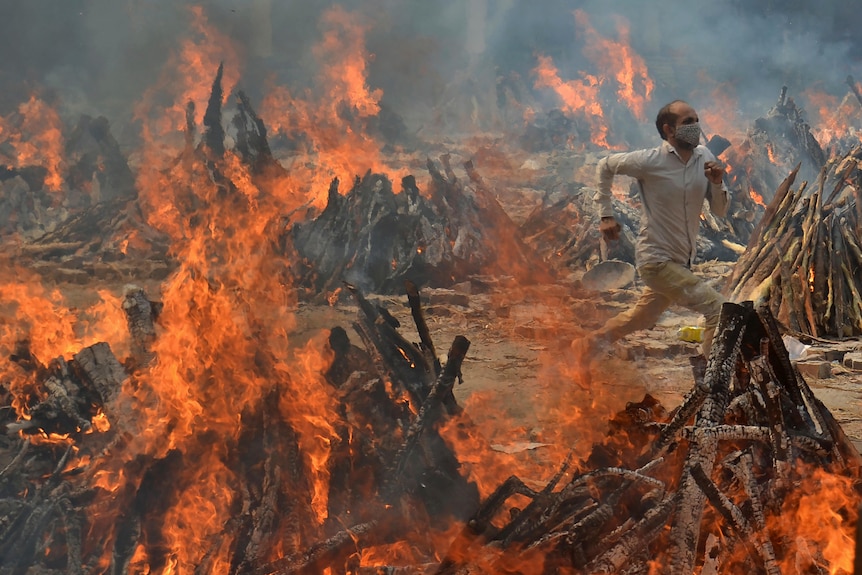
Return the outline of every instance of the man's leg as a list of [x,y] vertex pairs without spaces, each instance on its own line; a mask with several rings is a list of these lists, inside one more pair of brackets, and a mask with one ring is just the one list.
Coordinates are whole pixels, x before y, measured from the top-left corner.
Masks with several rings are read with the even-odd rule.
[[647,286],[633,308],[625,311],[608,320],[604,326],[597,333],[596,338],[607,343],[611,343],[631,333],[653,327],[661,315],[672,302],[664,295]]
[[646,270],[649,280],[642,272],[642,277],[647,285],[662,293],[672,302],[703,314],[704,318],[704,335],[701,347],[703,354],[708,357],[719,318],[722,305],[726,300],[723,296],[685,266],[671,262],[656,265],[654,269]]
[[660,316],[670,304],[671,300],[665,295],[651,286],[651,279],[655,272],[656,268],[663,264],[647,264],[637,269],[646,286],[635,306],[615,316],[606,322],[604,326],[588,337],[572,341],[572,347],[582,362],[587,362],[591,356],[607,345],[631,333],[653,327]]

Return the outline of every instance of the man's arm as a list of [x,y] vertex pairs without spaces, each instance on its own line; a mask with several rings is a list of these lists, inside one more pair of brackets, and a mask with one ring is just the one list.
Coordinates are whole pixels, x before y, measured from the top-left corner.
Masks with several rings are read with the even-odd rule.
[[708,179],[707,198],[709,202],[710,210],[713,214],[719,217],[725,217],[729,208],[730,195],[723,181],[726,169],[725,165],[716,160],[706,161],[704,167],[704,172]]
[[725,217],[728,211],[730,200],[730,193],[724,184],[717,185],[710,182],[707,194],[711,213],[719,217]]
[[597,191],[594,198],[598,206],[599,217],[605,218],[614,216],[612,197],[612,186],[614,178],[617,174],[635,177],[639,176],[648,157],[649,150],[612,154],[601,159],[597,166]]

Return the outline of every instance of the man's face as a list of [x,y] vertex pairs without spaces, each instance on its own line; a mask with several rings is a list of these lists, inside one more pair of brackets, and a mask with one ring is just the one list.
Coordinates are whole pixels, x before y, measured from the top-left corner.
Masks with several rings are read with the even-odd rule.
[[694,149],[697,144],[693,144],[676,138],[676,132],[680,126],[695,124],[699,123],[699,119],[695,110],[690,106],[686,104],[679,104],[675,110],[671,110],[678,116],[676,122],[671,133],[668,134],[668,142],[677,147],[683,149]]

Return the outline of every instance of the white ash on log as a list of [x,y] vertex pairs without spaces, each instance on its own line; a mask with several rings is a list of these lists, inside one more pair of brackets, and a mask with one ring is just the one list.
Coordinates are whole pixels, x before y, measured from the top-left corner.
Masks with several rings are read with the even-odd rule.
[[862,149],[858,146],[843,156],[830,159],[812,186],[805,182],[793,189],[798,167],[780,185],[755,231],[744,254],[740,258],[725,288],[730,297],[737,300],[748,299],[765,302],[785,328],[797,333],[815,337],[845,338],[862,334],[862,190]]

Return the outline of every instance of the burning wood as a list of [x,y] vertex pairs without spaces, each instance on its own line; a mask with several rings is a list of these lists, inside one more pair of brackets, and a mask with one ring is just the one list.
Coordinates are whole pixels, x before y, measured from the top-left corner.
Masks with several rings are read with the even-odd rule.
[[831,159],[823,169],[815,184],[810,187],[805,181],[796,189],[792,188],[799,168],[793,170],[777,190],[727,284],[727,290],[734,299],[750,299],[766,302],[779,321],[791,330],[810,336],[843,338],[862,334],[862,280],[858,271],[862,265],[862,250],[860,246],[862,219],[862,198],[860,191],[862,148],[857,147],[843,156]]
[[504,211],[471,161],[463,163],[470,183],[463,181],[455,174],[448,153],[436,163],[429,159],[426,164],[432,179],[429,199],[419,190],[413,176],[403,177],[400,192],[395,193],[391,183],[385,175],[368,173],[355,181],[351,190],[341,196],[337,178],[330,187],[326,208],[318,215],[291,225],[282,236],[305,262],[297,271],[298,284],[312,288],[313,293],[333,292],[345,281],[376,293],[393,293],[408,279],[419,285],[445,287],[456,283],[454,278],[465,278],[478,273],[514,277],[522,281],[533,282],[550,277],[549,271],[533,259],[517,227]]
[[[325,566],[346,561],[360,540],[382,542],[397,537],[392,525],[426,515],[432,522],[451,517],[466,519],[465,513],[478,505],[477,490],[458,473],[459,464],[436,430],[436,422],[447,414],[461,411],[451,393],[470,343],[462,336],[455,338],[444,365],[437,359],[415,286],[407,286],[422,345],[410,344],[357,288],[348,285],[361,309],[356,328],[367,346],[369,373],[352,372],[350,380],[340,383],[341,410],[353,425],[342,425],[342,442],[330,462],[331,476],[328,517],[333,538],[304,553],[271,562],[271,537],[265,532],[294,514],[277,501],[284,486],[278,468],[291,469],[295,450],[274,449],[274,441],[296,442],[287,422],[264,406],[244,413],[238,448],[262,441],[273,449],[255,456],[249,454],[233,462],[239,475],[264,472],[263,485],[255,481],[244,504],[248,509],[213,542],[215,550],[223,539],[236,541],[231,562],[237,572],[284,573],[316,573]],[[8,423],[9,432],[33,434],[63,434],[71,439],[64,456],[46,483],[41,476],[29,476],[29,469],[40,469],[54,447],[23,449],[31,443],[23,439],[21,451],[4,469],[0,478],[33,486],[40,497],[20,506],[17,493],[6,493],[0,501],[11,517],[0,531],[1,565],[21,567],[38,564],[44,550],[51,546],[50,561],[68,566],[95,562],[102,552],[98,545],[83,545],[82,532],[92,529],[97,520],[90,505],[132,505],[112,535],[116,539],[111,560],[117,573],[132,571],[133,551],[144,545],[151,568],[169,559],[159,556],[159,519],[175,503],[172,482],[181,480],[178,472],[189,463],[181,452],[172,449],[162,458],[132,462],[125,471],[140,476],[136,491],[119,498],[105,498],[89,473],[66,470],[73,447],[90,452],[95,446],[82,432],[90,431],[96,412],[104,410],[113,422],[121,415],[112,407],[124,381],[132,377],[116,359],[105,342],[81,350],[69,363],[59,357],[46,368],[22,345],[15,360],[34,380],[30,397],[22,398],[28,418]],[[153,308],[159,309],[139,288],[129,288],[124,306],[138,356],[125,363],[138,369],[154,358],[149,351],[155,336]],[[95,444],[114,443],[112,450],[130,440],[114,429]],[[343,523],[368,522],[341,532]],[[406,407],[408,401],[420,408],[414,417]],[[93,453],[97,459],[110,455]]]
[[[628,428],[631,448],[623,451],[598,447],[591,458],[592,462],[613,453],[612,466],[582,472],[558,488],[569,463],[540,492],[526,487],[516,476],[511,478],[486,500],[458,537],[436,573],[504,572],[520,565],[544,563],[538,572],[561,569],[579,573],[648,573],[655,567],[680,575],[704,568],[714,572],[787,573],[786,565],[814,569],[840,561],[845,569],[852,557],[831,557],[828,541],[801,541],[794,535],[791,516],[804,512],[806,484],[822,474],[837,478],[848,495],[859,472],[862,459],[823,404],[814,397],[801,375],[793,368],[768,308],[726,303],[704,379],[698,382],[668,421],[652,400],[628,406],[638,424]],[[527,498],[528,504],[514,515],[505,513],[506,502],[516,494]],[[855,518],[855,505],[838,510]]]
[[[791,366],[768,309],[727,304],[706,373],[671,417],[654,400],[632,405],[613,422],[614,434],[584,462],[566,461],[542,489],[514,476],[483,502],[438,427],[454,417],[464,429],[472,425],[452,393],[471,343],[464,335],[454,338],[444,365],[426,324],[418,286],[440,270],[463,277],[477,270],[539,279],[528,252],[473,164],[463,164],[469,183],[455,175],[448,156],[427,163],[433,185],[427,200],[408,177],[396,195],[385,177],[368,173],[343,197],[333,182],[327,207],[315,221],[279,230],[310,262],[299,271],[313,288],[347,290],[360,308],[354,328],[366,349],[352,345],[345,329],[333,328],[322,350],[310,345],[297,360],[287,351],[285,322],[273,320],[293,303],[286,289],[291,248],[275,245],[272,221],[253,218],[271,207],[269,194],[287,176],[269,150],[265,126],[240,93],[233,150],[226,149],[220,69],[212,88],[200,143],[195,145],[194,109],[187,106],[187,149],[160,175],[177,179],[159,192],[170,196],[167,229],[179,233],[172,248],[178,269],[166,289],[168,305],[153,302],[141,288],[128,287],[122,301],[130,342],[129,357],[119,362],[106,341],[85,347],[68,360],[60,355],[44,367],[23,340],[13,354],[13,370],[2,377],[27,392],[14,398],[21,411],[3,410],[14,436],[3,438],[0,496],[0,566],[13,572],[212,573],[369,573],[359,556],[366,550],[402,542],[407,531],[422,533],[426,544],[413,551],[414,562],[387,571],[420,573],[521,572],[645,573],[659,562],[683,574],[694,569],[775,573],[786,560],[810,567],[844,565],[821,538],[807,538],[774,522],[807,508],[808,477],[848,492],[860,458],[830,414]],[[410,277],[406,295],[421,342],[416,345],[400,334],[398,321],[362,293],[368,279],[376,291],[392,291]],[[432,532],[459,532],[442,561],[427,537]],[[112,426],[101,433],[82,433],[98,423],[104,413]],[[38,443],[26,441],[50,431],[67,436]],[[852,524],[856,507],[847,502],[839,511]],[[390,251],[362,251],[354,238]],[[426,267],[431,246],[439,268]],[[203,521],[213,517],[223,520],[215,529]],[[397,233],[408,234],[404,243],[390,242]],[[346,258],[332,250],[349,245]],[[358,282],[342,286],[354,271]]]

